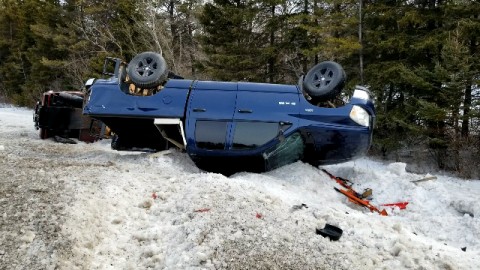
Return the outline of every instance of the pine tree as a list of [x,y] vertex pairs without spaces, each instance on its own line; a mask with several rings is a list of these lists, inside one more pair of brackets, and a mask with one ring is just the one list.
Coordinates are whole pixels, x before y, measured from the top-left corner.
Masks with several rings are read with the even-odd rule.
[[10,102],[14,102],[20,96],[22,89],[19,87],[24,84],[28,78],[30,65],[27,61],[25,54],[26,49],[33,43],[32,39],[28,37],[28,25],[26,21],[26,17],[21,15],[22,7],[19,2],[12,0],[5,0],[0,2],[0,62],[2,63],[0,66],[0,92],[3,99]]
[[253,81],[265,81],[267,62],[262,55],[261,48],[267,43],[262,30],[256,28],[256,20],[260,12],[259,6],[252,0],[216,0],[211,3],[206,3],[203,11],[198,18],[203,28],[203,34],[200,40],[202,47],[208,59],[204,63],[200,63],[203,70],[213,78],[220,80]]
[[32,100],[36,99],[44,92],[50,90],[59,91],[64,90],[68,90],[65,79],[66,75],[63,71],[63,62],[68,55],[68,51],[62,48],[57,46],[55,41],[57,29],[67,24],[67,18],[63,16],[62,7],[58,1],[54,0],[48,1],[31,1],[30,6],[24,7],[28,10],[32,8],[37,10],[37,16],[33,16],[34,20],[29,23],[29,28],[33,42],[32,46],[26,50],[26,55],[28,60],[31,64],[30,75],[27,81],[23,87],[23,94],[30,95]]
[[458,87],[463,94],[462,108],[461,122],[461,133],[462,137],[467,138],[470,134],[470,122],[474,123],[479,121],[470,121],[478,117],[478,106],[474,106],[475,102],[479,102],[480,96],[475,96],[476,88],[480,79],[480,4],[476,1],[451,1],[447,7],[447,13],[449,20],[447,27],[450,35],[455,42],[455,49],[460,50],[460,57],[458,65],[461,67],[459,76],[461,81]]
[[[23,105],[32,105],[41,93],[48,90],[55,90],[62,85],[62,75],[58,75],[50,69],[45,60],[49,57],[53,59],[60,59],[66,55],[54,47],[52,36],[56,25],[62,24],[61,9],[59,2],[54,0],[44,1],[24,0],[26,1],[14,1],[6,0],[1,2],[2,14],[2,41],[2,56],[0,57],[3,62],[0,72],[2,79],[2,86],[3,90],[11,101]],[[33,12],[36,16],[31,16]]]
[[442,90],[442,79],[438,77],[438,64],[441,59],[441,52],[445,35],[442,29],[444,22],[444,5],[430,1],[421,1],[411,2],[410,1],[375,1],[365,6],[365,60],[366,81],[376,93],[378,114],[377,138],[375,141],[390,149],[401,146],[399,138],[416,137],[424,135],[443,140],[445,133],[445,121],[446,113],[444,96],[439,94]]

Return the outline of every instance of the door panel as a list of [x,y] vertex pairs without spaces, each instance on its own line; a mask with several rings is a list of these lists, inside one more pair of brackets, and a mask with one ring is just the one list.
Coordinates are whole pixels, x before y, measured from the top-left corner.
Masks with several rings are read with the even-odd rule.
[[298,125],[298,120],[297,116],[299,112],[299,97],[297,93],[281,92],[269,91],[271,92],[243,91],[238,91],[236,107],[234,113],[231,149],[234,150],[244,150],[257,148],[267,143],[276,138],[281,138],[285,132],[287,132]]
[[298,115],[299,111],[299,98],[298,94],[294,93],[266,92],[244,91],[238,91],[237,96],[237,101],[234,116],[234,120],[244,120],[276,122],[280,122],[280,121],[293,123],[296,127],[296,122],[298,118],[291,116],[294,115]]
[[215,119],[230,120],[233,118],[233,114],[235,106],[236,98],[236,91],[210,90],[200,90],[197,89],[193,90],[190,98],[189,109],[189,118],[202,119]]
[[231,90],[201,89],[194,88],[191,93],[189,105],[187,111],[186,133],[187,141],[187,148],[193,151],[198,148],[212,150],[223,150],[227,142],[228,130],[229,125],[232,121],[235,107],[236,97],[237,91]]

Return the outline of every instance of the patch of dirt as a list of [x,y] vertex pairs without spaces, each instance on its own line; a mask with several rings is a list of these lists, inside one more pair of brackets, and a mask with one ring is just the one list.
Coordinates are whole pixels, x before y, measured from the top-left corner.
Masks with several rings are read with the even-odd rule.
[[54,146],[55,150],[52,155],[43,149],[44,141],[27,138],[35,136],[34,132],[28,135],[3,132],[0,135],[0,144],[2,148],[0,154],[0,269],[55,269],[60,251],[64,256],[70,252],[70,244],[66,238],[60,237],[61,226],[65,217],[64,209],[71,197],[66,191],[65,187],[66,175],[65,170],[55,165],[62,160],[62,153],[72,151],[62,145]]
[[66,209],[73,204],[76,195],[75,184],[78,180],[91,178],[100,170],[110,167],[115,167],[114,163],[109,160],[108,154],[99,157],[96,151],[81,145],[70,145],[55,143],[52,139],[41,140],[33,128],[28,130],[17,126],[0,130],[0,269],[60,269],[62,264],[73,256],[71,238],[63,234],[62,227],[69,215]]

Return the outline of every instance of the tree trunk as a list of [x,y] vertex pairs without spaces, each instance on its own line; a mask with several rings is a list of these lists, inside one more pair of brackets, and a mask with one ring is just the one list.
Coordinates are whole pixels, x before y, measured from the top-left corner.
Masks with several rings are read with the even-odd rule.
[[[307,73],[308,67],[308,60],[306,56],[303,53],[301,54],[302,58],[303,73]],[[309,4],[308,0],[304,0],[304,11],[305,17],[308,13],[308,4]],[[307,48],[307,37],[305,36],[304,44],[302,44],[303,50],[306,46]]]
[[[462,137],[467,138],[469,135],[469,129],[470,111],[472,103],[472,84],[473,82],[471,77],[470,76],[467,80],[465,88],[464,99],[464,107],[462,121],[462,128],[461,133]],[[476,47],[477,39],[473,37],[470,41],[469,47],[470,55],[474,55],[477,51]]]
[[192,11],[189,11],[187,15],[188,26],[188,36],[190,44],[189,52],[191,71],[192,74],[191,74],[193,78],[196,78],[196,74],[195,63],[196,59],[194,51],[196,49],[194,41],[192,25],[189,21],[190,21],[190,12]]
[[463,138],[467,138],[469,135],[469,124],[470,116],[469,116],[471,104],[472,104],[472,84],[471,79],[468,79],[466,84],[464,96],[464,106],[462,120],[461,134]]
[[[268,73],[269,81],[270,83],[274,83],[275,71],[275,57],[272,53],[269,57],[268,62]],[[274,48],[275,42],[275,34],[274,27],[271,27],[270,32],[270,47],[273,48]],[[271,17],[272,23],[275,18],[275,4],[272,4],[271,9]]]
[[360,81],[362,85],[364,84],[364,80],[363,63],[363,17],[362,11],[363,5],[363,0],[359,0],[359,33],[358,31],[359,41],[360,46],[359,55]]
[[174,58],[179,56],[180,51],[178,30],[177,28],[175,14],[175,0],[170,0],[168,5],[168,9],[170,25],[170,29],[172,37],[172,44],[173,56]]
[[[315,19],[315,27],[318,27],[318,19],[315,13],[317,11],[318,7],[318,1],[316,0],[314,0],[313,5],[313,12]],[[318,53],[315,53],[314,60],[314,65],[317,65],[319,62],[319,58]],[[314,40],[314,45],[312,46],[317,47],[318,45],[318,37],[319,36],[315,35]]]

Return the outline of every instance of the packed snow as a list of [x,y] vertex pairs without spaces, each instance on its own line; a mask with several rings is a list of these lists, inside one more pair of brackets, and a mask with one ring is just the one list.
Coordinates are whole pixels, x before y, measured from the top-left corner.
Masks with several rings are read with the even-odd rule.
[[[365,158],[350,162],[318,168],[299,162],[262,174],[241,172],[229,177],[199,170],[184,153],[173,149],[159,153],[119,152],[112,150],[107,139],[92,144],[80,143],[68,145],[40,139],[33,126],[31,110],[0,105],[0,220],[0,269],[480,269],[480,181],[455,178],[440,172],[431,172],[425,175],[410,173],[408,164],[383,162]],[[371,204],[387,211],[389,216],[383,216],[355,204],[333,189],[342,187],[319,169],[323,168],[337,176],[351,180],[356,191],[373,189]],[[327,223],[341,228],[344,232],[337,242],[316,233],[316,229],[322,229]],[[394,202],[409,202],[405,210],[380,205]],[[36,219],[41,219],[55,228],[50,231],[39,225]],[[33,201],[38,197],[50,202],[41,206]],[[15,214],[14,202],[21,206],[22,213]],[[427,177],[435,179],[415,183],[411,182]]]

